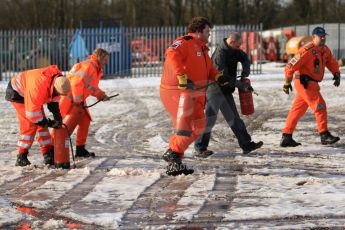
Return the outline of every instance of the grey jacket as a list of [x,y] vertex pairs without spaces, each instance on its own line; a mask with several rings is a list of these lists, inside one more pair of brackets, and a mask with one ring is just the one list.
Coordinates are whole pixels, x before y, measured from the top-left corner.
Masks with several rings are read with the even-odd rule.
[[[216,49],[212,55],[212,59],[215,66],[218,70],[222,72],[224,76],[228,78],[233,89],[232,92],[234,92],[235,88],[241,85],[241,82],[236,79],[237,75],[237,64],[239,61],[242,65],[242,71],[241,76],[245,77],[249,76],[250,72],[250,61],[246,53],[239,49],[234,49],[228,46],[224,38],[223,41]],[[217,88],[219,87],[214,87]]]

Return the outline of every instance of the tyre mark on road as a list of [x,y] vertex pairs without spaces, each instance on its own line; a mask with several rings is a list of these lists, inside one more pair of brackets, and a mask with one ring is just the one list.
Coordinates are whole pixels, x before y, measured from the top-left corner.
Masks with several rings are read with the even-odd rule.
[[[69,170],[55,169],[46,169],[34,168],[29,171],[25,171],[21,177],[15,180],[7,182],[0,187],[0,194],[7,194],[11,197],[18,197],[23,195],[28,192],[33,190],[46,182],[63,175],[66,174]],[[91,161],[86,159],[76,163],[77,168],[83,167]]]
[[140,196],[130,209],[127,212],[123,220],[123,224],[125,228],[129,228],[138,227],[135,223],[144,223],[149,225],[151,223],[158,223],[164,225],[172,221],[174,213],[178,206],[177,204],[189,186],[198,179],[198,176],[181,176],[175,177],[165,176],[151,186],[143,193]]

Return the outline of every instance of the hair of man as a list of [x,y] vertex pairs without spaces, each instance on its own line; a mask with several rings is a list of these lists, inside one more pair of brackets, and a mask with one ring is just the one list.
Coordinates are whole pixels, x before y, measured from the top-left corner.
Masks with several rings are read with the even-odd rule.
[[188,33],[194,33],[198,32],[202,33],[204,29],[207,25],[211,28],[213,27],[213,26],[207,18],[203,17],[196,17],[192,18],[187,28]]

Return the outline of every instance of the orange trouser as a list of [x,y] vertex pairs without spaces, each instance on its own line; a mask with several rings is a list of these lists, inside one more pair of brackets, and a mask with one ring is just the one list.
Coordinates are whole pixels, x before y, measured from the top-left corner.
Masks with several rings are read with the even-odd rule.
[[[88,112],[89,111],[86,111],[80,115],[77,116],[75,113],[71,114],[68,112],[67,114],[63,115],[62,115],[64,120],[66,116],[70,115],[69,119],[74,119],[78,120],[77,124],[76,141],[76,146],[85,145],[87,138],[91,120],[90,116]],[[69,130],[69,131],[72,136],[73,130],[74,132],[75,127],[71,127],[73,128]],[[85,110],[84,107],[83,110]]]
[[287,117],[285,127],[282,131],[283,133],[292,134],[296,127],[298,121],[305,113],[309,106],[314,113],[317,122],[318,128],[318,132],[320,133],[328,130],[327,123],[327,111],[326,104],[323,98],[320,93],[320,88],[318,83],[313,81],[309,81],[307,90],[303,88],[305,87],[301,84],[299,79],[295,79],[294,83],[296,90],[296,97],[294,101],[291,109]]
[[186,90],[176,90],[166,89],[160,88],[160,94],[161,100],[165,108],[170,115],[175,131],[170,137],[169,142],[169,148],[173,151],[179,154],[182,159],[185,151],[191,143],[197,139],[203,132],[206,126],[206,121],[204,112],[205,102],[205,92],[193,92]]
[[[63,97],[60,102],[60,111],[63,118],[64,120],[67,115],[71,115],[72,116],[68,119],[76,119],[78,120],[77,127],[76,140],[76,144],[77,146],[81,145],[85,145],[88,136],[89,126],[90,128],[91,117],[88,110],[83,108],[86,111],[80,115],[76,115],[76,113],[71,114],[72,108],[77,105],[72,104],[70,100],[66,97]],[[73,130],[69,130],[71,136],[73,132],[75,127],[73,127]]]
[[86,143],[87,138],[91,120],[90,116],[88,112],[85,112],[83,116],[78,118],[79,119],[76,136],[76,146],[85,145]]
[[[28,120],[25,115],[25,108],[24,104],[20,103],[11,102],[12,106],[15,108],[19,122],[20,128],[20,138],[18,141],[18,150],[19,154],[21,154],[27,152],[31,147],[35,137],[37,131],[38,134],[36,139],[39,143],[40,147],[40,150],[43,155],[47,153],[50,150],[51,146],[51,138],[48,129],[40,126],[38,126]],[[42,112],[44,115],[44,111],[42,107]]]

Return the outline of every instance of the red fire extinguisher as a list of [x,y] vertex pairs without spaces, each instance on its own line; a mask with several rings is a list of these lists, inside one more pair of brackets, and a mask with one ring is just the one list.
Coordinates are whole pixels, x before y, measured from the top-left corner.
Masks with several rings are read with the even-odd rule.
[[60,127],[62,128],[53,131],[53,135],[54,151],[54,163],[56,168],[70,169],[69,148],[68,135],[65,127]]
[[[56,168],[70,169],[70,165],[69,148],[68,135],[69,135],[64,125],[61,129],[53,130],[53,135],[52,133],[54,145],[54,163]],[[83,116],[86,112],[84,108],[81,106],[73,106],[70,112],[63,120],[63,122],[67,127],[70,133],[71,134],[77,125],[78,123],[79,118]]]
[[[254,104],[252,92],[248,90],[249,91],[244,91],[239,89],[239,98],[240,102],[241,112],[243,115],[250,115],[254,113],[255,112],[254,108]],[[241,79],[242,83],[243,83],[250,86],[250,80],[247,78],[243,78]]]

